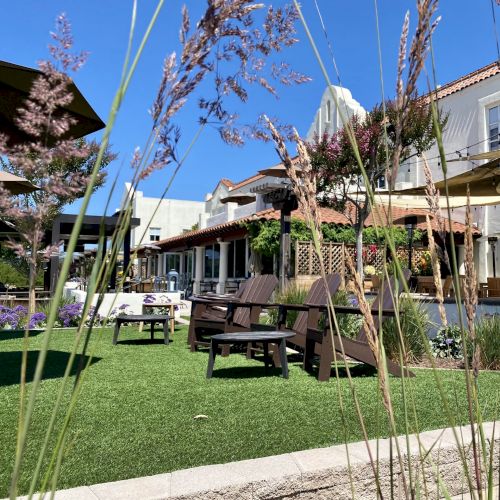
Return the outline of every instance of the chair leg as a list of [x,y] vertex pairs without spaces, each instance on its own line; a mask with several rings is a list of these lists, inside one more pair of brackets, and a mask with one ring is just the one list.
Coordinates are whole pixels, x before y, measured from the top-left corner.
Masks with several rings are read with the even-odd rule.
[[113,340],[112,342],[114,346],[115,344],[116,346],[118,337],[121,324],[120,323],[117,319],[116,321],[114,331]]
[[254,345],[251,341],[247,345],[246,359],[253,359],[255,355],[255,353],[253,349]]
[[151,323],[151,341],[154,341],[154,328],[155,324],[153,320]]
[[212,341],[210,346],[209,357],[207,372],[206,378],[208,379],[212,377],[213,370],[216,354],[216,352],[218,348],[218,346],[216,342]]
[[230,352],[230,345],[228,344],[224,344],[222,347],[222,357],[226,357],[229,356]]
[[286,339],[282,339],[279,344],[279,349],[278,347],[280,358],[283,378],[288,379],[289,374],[288,373],[288,367],[286,349]]
[[333,359],[333,349],[331,337],[330,332],[326,332],[323,336],[321,347],[320,363],[318,375],[318,381],[329,381],[331,373],[331,366]]

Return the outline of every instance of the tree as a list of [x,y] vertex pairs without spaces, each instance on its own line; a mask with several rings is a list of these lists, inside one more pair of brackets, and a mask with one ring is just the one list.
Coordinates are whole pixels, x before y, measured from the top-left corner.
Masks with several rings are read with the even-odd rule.
[[[393,160],[396,155],[400,164],[411,156],[420,155],[431,147],[435,140],[432,113],[426,101],[415,97],[409,102],[405,111],[405,128],[396,127],[400,113],[394,101],[386,102],[385,107],[378,105],[363,118],[356,115],[351,117],[345,127],[331,135],[325,134],[307,145],[313,171],[317,178],[318,196],[320,204],[333,208],[344,213],[353,225],[356,237],[357,256],[362,256],[363,232],[364,224],[370,212],[369,203],[369,194],[365,186],[361,168],[350,138],[355,138],[361,162],[372,190],[376,188],[381,180],[389,178],[393,186],[395,180]],[[362,276],[362,258],[357,258],[357,270]],[[440,115],[439,119],[442,129],[445,125],[447,117]]]
[[[1,169],[23,177],[36,186],[43,187],[48,176],[57,176],[62,178],[71,177],[76,175],[88,178],[95,162],[100,145],[95,141],[88,141],[81,137],[73,142],[74,151],[73,155],[66,158],[62,157],[55,157],[51,163],[47,164],[45,169],[26,169],[13,157],[0,158]],[[50,210],[44,220],[44,228],[49,229],[52,225],[53,220],[62,212],[65,206],[84,196],[86,186],[82,185],[80,189],[56,194],[51,202]],[[32,207],[35,211],[37,206],[46,204],[47,192],[43,188],[30,193],[19,195],[19,205],[23,207]],[[99,179],[94,188],[94,192],[104,185],[106,177],[105,167],[117,157],[108,147],[101,163]],[[32,152],[32,157],[36,162],[36,154]]]
[[[54,111],[65,107],[74,99],[69,87],[71,80],[68,73],[79,69],[86,60],[86,53],[70,53],[73,43],[70,26],[65,16],[61,15],[57,20],[57,31],[51,35],[55,43],[48,46],[53,60],[39,62],[41,73],[34,81],[24,105],[18,109],[17,126],[30,138],[21,144],[9,145],[6,137],[0,134],[0,155],[6,158],[4,164],[7,168],[25,178],[35,181],[39,189],[34,195],[13,197],[4,188],[0,187],[0,211],[5,219],[13,221],[22,241],[10,241],[5,244],[20,257],[26,260],[29,266],[29,315],[33,314],[35,307],[35,282],[41,260],[49,257],[52,252],[58,249],[44,243],[46,225],[64,205],[82,196],[90,180],[89,174],[97,153],[96,143],[63,138],[73,122],[73,118],[66,113],[55,113]],[[108,150],[107,159],[111,160],[112,156]]]

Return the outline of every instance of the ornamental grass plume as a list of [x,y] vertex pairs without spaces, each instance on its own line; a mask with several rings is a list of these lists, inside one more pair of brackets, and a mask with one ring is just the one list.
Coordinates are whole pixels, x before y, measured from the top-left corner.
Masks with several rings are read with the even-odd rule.
[[[416,30],[411,45],[409,54],[407,59],[407,42],[409,30],[409,13],[407,12],[403,24],[399,47],[395,106],[396,110],[394,126],[395,134],[394,149],[391,168],[387,172],[390,185],[394,186],[401,161],[401,155],[405,147],[405,136],[406,130],[411,122],[417,95],[417,82],[424,66],[425,60],[430,48],[432,35],[440,20],[440,16],[433,21],[431,20],[438,6],[438,0],[419,0],[417,4],[418,21]],[[406,82],[403,82],[403,75],[407,60],[408,66]]]
[[443,328],[448,325],[444,303],[444,296],[441,278],[441,270],[440,263],[437,251],[430,219],[429,215],[426,215],[426,219],[428,242],[435,288],[436,288],[436,298],[438,302],[438,308],[441,321]]
[[[295,24],[297,17],[296,9],[288,4],[281,8],[268,7],[261,27],[257,26],[253,18],[256,12],[263,9],[265,5],[247,0],[211,0],[206,11],[193,29],[186,5],[182,11],[182,24],[179,37],[182,48],[179,57],[174,51],[165,58],[160,85],[150,111],[153,122],[151,140],[143,153],[136,148],[131,166],[138,172],[138,179],[144,179],[153,172],[173,163],[179,166],[183,159],[177,153],[182,131],[173,123],[173,118],[182,108],[191,94],[208,78],[212,77],[212,97],[200,97],[198,104],[200,111],[199,122],[201,127],[209,124],[215,126],[224,142],[234,145],[243,145],[246,137],[265,138],[258,121],[254,126],[238,124],[238,115],[226,108],[226,102],[232,96],[244,104],[248,99],[250,85],[258,85],[277,97],[275,82],[284,85],[300,84],[310,81],[309,77],[297,72],[287,62],[269,63],[265,60],[297,43]],[[155,141],[158,145],[153,153]]]
[[83,193],[88,183],[88,176],[81,172],[61,173],[50,168],[54,163],[71,161],[87,157],[91,152],[88,146],[80,143],[76,144],[73,139],[61,139],[76,121],[69,114],[60,110],[73,101],[73,95],[69,89],[71,80],[67,72],[76,71],[83,65],[87,57],[86,52],[74,53],[70,52],[73,45],[70,24],[63,13],[57,19],[55,32],[50,34],[54,42],[48,46],[52,59],[39,62],[41,73],[34,81],[24,105],[18,111],[17,126],[30,138],[22,143],[10,146],[5,134],[0,141],[0,154],[6,157],[9,163],[18,174],[24,177],[38,179],[37,204],[21,203],[20,198],[13,198],[9,192],[0,187],[0,210],[5,219],[13,221],[23,241],[9,241],[5,244],[15,251],[17,255],[27,260],[30,268],[30,314],[34,314],[34,282],[41,259],[49,259],[52,252],[58,251],[59,243],[48,245],[43,241],[46,222],[60,205],[71,201]]
[[465,274],[463,287],[464,299],[464,304],[466,313],[468,330],[467,330],[469,339],[473,344],[473,354],[471,366],[475,377],[477,377],[481,362],[480,347],[476,341],[475,322],[476,312],[478,301],[477,276],[474,264],[472,226],[472,219],[470,201],[470,192],[469,185],[467,185],[467,200],[465,220],[466,229],[465,230],[465,239],[464,243],[465,251],[465,258],[464,262],[465,270]]

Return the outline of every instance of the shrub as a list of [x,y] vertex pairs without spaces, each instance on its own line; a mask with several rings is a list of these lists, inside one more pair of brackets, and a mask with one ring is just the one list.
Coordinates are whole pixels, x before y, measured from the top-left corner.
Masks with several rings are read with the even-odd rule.
[[[403,361],[406,363],[416,361],[422,358],[425,353],[425,345],[426,339],[423,338],[422,333],[427,331],[429,322],[429,318],[423,302],[415,301],[407,297],[403,297],[400,301],[400,313],[399,318],[403,344]],[[383,321],[383,341],[387,356],[393,360],[399,361],[399,351],[401,344],[401,339],[395,318],[391,318]]]
[[[305,288],[298,285],[295,282],[291,282],[284,291],[276,294],[274,301],[281,304],[303,304],[307,294],[307,290]],[[278,309],[276,308],[269,309],[266,324],[276,325],[278,321]],[[297,311],[289,311],[287,315],[286,327],[291,329],[297,317],[298,313]]]
[[[340,333],[349,338],[355,338],[360,330],[362,323],[362,316],[354,314],[338,314],[336,315]],[[338,290],[332,299],[334,305],[347,306],[358,306],[357,299],[349,294],[346,290]]]
[[477,345],[479,348],[479,355],[482,369],[500,369],[500,315],[493,315],[491,316],[484,316],[476,322],[476,328]]
[[461,331],[457,325],[449,325],[439,329],[435,338],[430,340],[431,348],[432,352],[435,357],[444,358],[463,359],[463,349]]

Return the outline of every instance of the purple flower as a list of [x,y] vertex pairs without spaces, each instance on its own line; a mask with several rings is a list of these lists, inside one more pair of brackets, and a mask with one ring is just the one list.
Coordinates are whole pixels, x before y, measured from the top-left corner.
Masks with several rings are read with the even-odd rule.
[[128,306],[129,308],[129,304],[123,304],[119,306],[119,310],[123,310],[121,311],[125,310]]
[[28,310],[25,306],[19,305],[12,310],[15,312],[15,313],[21,316],[25,316],[28,314]]
[[148,304],[154,303],[156,300],[154,295],[150,294],[147,294],[144,296],[143,303]]
[[37,312],[39,313],[34,313],[31,317],[29,323],[29,329],[33,329],[37,327],[40,323],[44,322],[47,318],[45,314],[42,312]]
[[350,297],[349,300],[349,304],[350,302],[351,306],[357,307],[359,305],[358,300],[354,297]]
[[445,341],[445,342],[447,345],[451,345],[454,341],[453,339],[449,338],[448,337]]
[[58,315],[59,320],[63,325],[65,327],[73,326],[77,326],[80,320],[83,307],[83,303],[70,303],[72,304],[67,304],[59,308]]

